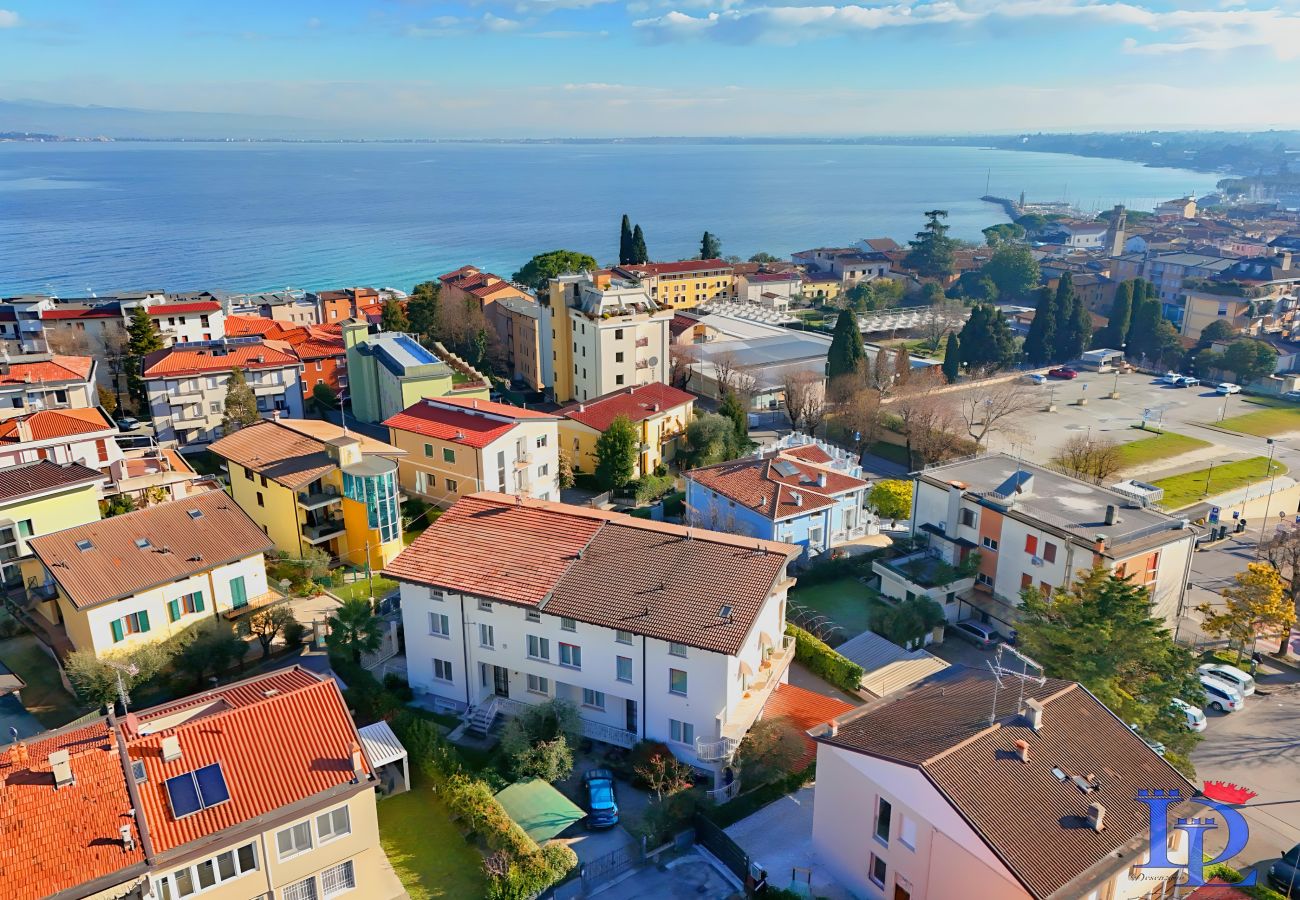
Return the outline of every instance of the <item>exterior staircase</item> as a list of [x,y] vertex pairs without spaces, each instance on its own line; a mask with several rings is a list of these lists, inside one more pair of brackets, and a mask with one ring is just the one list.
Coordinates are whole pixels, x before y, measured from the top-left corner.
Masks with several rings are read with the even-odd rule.
[[487,737],[499,713],[498,698],[494,696],[485,702],[478,705],[470,712],[465,729],[470,733],[480,737]]

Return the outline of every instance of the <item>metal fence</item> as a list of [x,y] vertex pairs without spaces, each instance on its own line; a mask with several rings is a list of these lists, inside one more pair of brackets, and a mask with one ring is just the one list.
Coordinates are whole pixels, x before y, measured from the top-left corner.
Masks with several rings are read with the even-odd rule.
[[750,873],[750,858],[747,852],[718,826],[701,815],[696,815],[693,822],[697,843],[705,848],[730,869],[737,878],[743,883]]

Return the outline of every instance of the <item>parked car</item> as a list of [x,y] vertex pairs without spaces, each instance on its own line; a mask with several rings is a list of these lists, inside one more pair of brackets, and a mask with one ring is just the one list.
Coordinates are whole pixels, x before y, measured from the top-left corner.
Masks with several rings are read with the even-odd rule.
[[1300,390],[1290,390],[1283,393],[1282,397],[1288,400],[1300,402]]
[[1200,380],[1192,376],[1179,376],[1177,380],[1173,384],[1174,387],[1183,388],[1188,388],[1198,386],[1200,385]]
[[607,769],[597,768],[586,772],[583,779],[587,794],[589,813],[586,819],[586,827],[591,828],[608,828],[618,824],[618,808],[616,800],[614,780],[611,772]]
[[1043,384],[1047,381],[1047,377],[1040,373],[1030,373],[1025,376],[1025,380],[1030,383],[1037,385]]
[[1182,376],[1178,373],[1172,371],[1168,371],[1157,379],[1157,383],[1172,385],[1176,385]]
[[1224,681],[1236,688],[1243,697],[1252,695],[1255,691],[1255,682],[1253,677],[1246,672],[1234,666],[1220,663],[1210,663],[1198,667],[1198,673]]
[[966,619],[955,623],[950,626],[954,634],[970,642],[981,649],[990,649],[1003,641],[1002,637],[997,631],[987,624],[971,619]]
[[1048,371],[1047,375],[1052,378],[1070,380],[1077,378],[1079,373],[1074,369],[1067,367],[1057,367]]
[[1237,711],[1244,707],[1244,701],[1239,691],[1229,683],[1212,677],[1202,675],[1199,680],[1206,695],[1207,706],[1218,711],[1227,713]]
[[117,423],[119,431],[124,432],[130,432],[136,430],[141,426],[141,422],[135,418],[130,416],[126,416],[118,419]]
[[1156,755],[1164,756],[1166,752],[1166,747],[1162,742],[1152,739],[1142,734],[1138,725],[1130,722],[1129,727]]
[[1216,392],[1221,395],[1227,396],[1225,395],[1237,394],[1241,392],[1241,387],[1235,384],[1224,382],[1226,383],[1221,383],[1216,386]]
[[1281,856],[1279,860],[1270,866],[1267,872],[1267,877],[1270,884],[1286,896],[1289,891],[1290,896],[1300,896],[1300,864],[1300,844],[1297,844]]
[[1188,729],[1197,732],[1203,732],[1206,727],[1206,718],[1202,710],[1179,698],[1175,698],[1169,702],[1173,708],[1184,715]]

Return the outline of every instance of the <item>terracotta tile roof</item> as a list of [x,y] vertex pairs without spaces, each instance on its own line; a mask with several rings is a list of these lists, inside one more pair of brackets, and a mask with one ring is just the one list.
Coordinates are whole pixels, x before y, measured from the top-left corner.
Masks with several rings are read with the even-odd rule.
[[[281,420],[260,421],[221,438],[208,448],[215,454],[295,490],[306,486],[338,467],[337,461],[329,455],[325,441],[342,436],[342,428],[322,421],[317,428],[310,420]],[[388,456],[405,456],[403,451],[361,435],[351,434],[362,442],[362,452]]]
[[382,423],[392,428],[455,443],[477,449],[485,447],[511,430],[521,420],[554,420],[558,417],[504,404],[467,398],[445,399],[423,399]]
[[783,456],[808,462],[823,465],[831,463],[833,459],[830,454],[816,444],[807,444],[802,446],[787,448],[782,451]]
[[[26,440],[41,441],[107,431],[115,431],[115,426],[98,407],[81,409],[45,410],[0,422],[0,443],[18,443]],[[19,425],[24,422],[25,428]]]
[[[687,478],[772,520],[801,515],[832,505],[837,494],[866,487],[870,482],[813,463],[823,456],[829,463],[830,457],[814,444],[803,447],[787,449],[763,458],[744,458],[692,470],[687,473]],[[823,477],[826,482],[824,486],[819,483]],[[782,473],[782,467],[792,474]]]
[[0,502],[8,502],[56,488],[93,483],[105,479],[101,472],[76,463],[61,465],[45,460],[32,463],[0,468]]
[[661,275],[690,273],[699,271],[730,270],[731,266],[726,260],[717,258],[699,260],[688,260],[676,262],[650,263],[622,265],[617,268],[627,272],[640,275]]
[[[225,492],[210,492],[29,539],[28,544],[78,610],[136,594],[142,590],[190,576],[269,550],[274,544]],[[147,537],[151,546],[141,549],[135,541]],[[90,541],[90,549],[78,549],[78,541]],[[203,514],[197,519],[189,514],[193,509]]]
[[234,337],[254,335],[269,335],[276,336],[283,331],[281,322],[260,316],[232,315],[225,316],[224,327],[226,336]]
[[[548,613],[718,652],[735,654],[796,547],[544,501],[521,500],[501,494],[481,493],[462,498],[384,570],[393,578],[540,608]],[[718,617],[723,605],[732,607],[729,620]]]
[[58,308],[42,311],[40,315],[41,320],[67,320],[97,318],[117,318],[121,316],[120,310],[115,303],[103,306],[71,308]]
[[559,413],[548,413],[494,401],[472,398],[443,397],[428,401],[444,405],[459,407],[464,409],[505,416],[517,419],[548,420],[555,420],[559,419]]
[[[1024,694],[1045,704],[1041,728],[1036,733],[1018,713],[1018,689],[994,692],[994,679],[978,669],[954,666],[908,689],[869,704],[840,719],[836,735],[816,734],[817,741],[918,768],[1004,863],[1034,898],[1075,897],[1084,893],[1071,883],[1101,861],[1113,866],[1115,851],[1148,833],[1148,806],[1136,800],[1139,790],[1171,790],[1190,798],[1196,788],[1146,745],[1083,686],[1051,678],[1042,686],[1027,682]],[[1098,833],[1085,824],[1090,802],[1100,802],[1106,809],[1104,830]],[[1058,780],[1053,767],[1071,776],[1095,776],[1101,787],[1086,794],[1071,780]],[[1029,742],[1029,762],[1021,762],[1014,751],[1017,739]],[[995,713],[995,725],[987,725],[991,708]]]
[[77,381],[86,381],[90,376],[95,360],[91,357],[54,355],[47,361],[10,363],[7,373],[0,374],[0,384],[42,383]]
[[[766,720],[782,720],[801,733],[805,732],[853,709],[854,705],[787,683],[777,684],[763,707],[762,718]],[[793,771],[802,771],[816,759],[816,742],[806,734],[802,734],[806,751],[793,767]]]
[[171,303],[155,304],[148,308],[148,312],[151,317],[161,317],[174,314],[193,313],[209,313],[221,310],[221,304],[216,301],[191,301]]
[[1186,896],[1186,900],[1250,900],[1252,895],[1247,894],[1225,881],[1216,877]]
[[634,423],[640,422],[672,408],[695,401],[694,395],[659,382],[655,382],[641,386],[621,389],[590,400],[570,404],[558,410],[557,415],[579,422],[597,431],[603,432],[621,414]]
[[149,354],[144,361],[144,377],[151,378],[219,372],[228,372],[237,366],[243,369],[263,369],[298,365],[300,360],[286,349],[280,349],[263,340],[257,342],[230,344],[219,354],[211,348],[190,348],[183,344]]

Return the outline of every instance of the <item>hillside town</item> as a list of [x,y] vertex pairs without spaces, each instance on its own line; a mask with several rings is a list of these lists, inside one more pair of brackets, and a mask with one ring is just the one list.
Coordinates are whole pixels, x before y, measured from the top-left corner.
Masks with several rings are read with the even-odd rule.
[[603,259],[568,249],[540,253],[509,274],[465,264],[411,286],[226,291],[215,285],[137,286],[79,299],[33,294],[0,298],[0,721],[10,733],[0,756],[0,896],[7,898],[315,898],[764,896],[912,900],[1148,900],[1300,897],[1300,817],[1295,740],[1300,704],[1300,215],[1274,200],[1175,197],[1145,212],[1116,206],[1097,216],[1024,198],[985,198],[1007,213],[978,246],[949,237],[945,210],[925,211],[912,238],[844,236],[843,245],[737,259],[707,230],[695,259],[654,259],[654,237],[624,215]]

